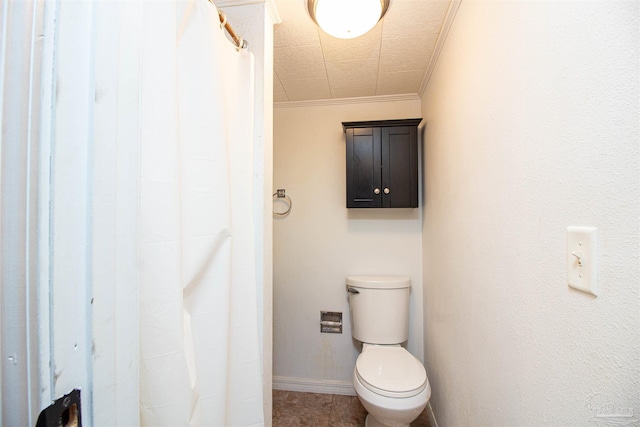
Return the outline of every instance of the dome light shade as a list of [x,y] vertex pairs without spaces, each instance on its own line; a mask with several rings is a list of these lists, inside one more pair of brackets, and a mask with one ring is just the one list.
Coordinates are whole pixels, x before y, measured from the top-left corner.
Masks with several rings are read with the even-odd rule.
[[331,35],[338,38],[347,39],[358,37],[366,33],[373,28],[382,17],[387,10],[390,0],[308,0],[308,6],[309,12],[312,18],[322,30]]

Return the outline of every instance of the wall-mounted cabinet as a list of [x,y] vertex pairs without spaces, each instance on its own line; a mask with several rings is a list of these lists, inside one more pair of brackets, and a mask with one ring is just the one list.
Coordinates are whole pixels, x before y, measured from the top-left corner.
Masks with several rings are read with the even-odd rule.
[[422,119],[413,119],[349,122],[342,122],[346,136],[347,208],[414,208],[418,206],[418,126]]

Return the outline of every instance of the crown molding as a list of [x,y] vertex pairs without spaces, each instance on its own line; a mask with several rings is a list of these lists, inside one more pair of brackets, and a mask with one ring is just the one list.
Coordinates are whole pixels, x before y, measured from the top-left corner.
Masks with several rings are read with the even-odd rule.
[[451,27],[462,0],[452,0],[444,20],[443,25],[430,59],[418,93],[421,98],[423,96],[432,74]]
[[265,3],[273,22],[273,24],[279,24],[283,21],[282,20],[279,14],[275,0],[266,0]]
[[213,0],[216,5],[217,6],[221,8],[226,7],[243,6],[257,4],[265,3],[267,1],[265,0]]
[[326,99],[313,100],[278,102],[274,103],[274,108],[296,108],[322,106],[341,105],[369,103],[394,102],[401,101],[420,101],[420,96],[414,93],[412,94],[388,95],[346,98]]
[[276,5],[274,0],[214,0],[215,5],[219,8],[232,7],[243,6],[257,4],[265,4],[265,5],[274,24],[278,24],[282,22]]

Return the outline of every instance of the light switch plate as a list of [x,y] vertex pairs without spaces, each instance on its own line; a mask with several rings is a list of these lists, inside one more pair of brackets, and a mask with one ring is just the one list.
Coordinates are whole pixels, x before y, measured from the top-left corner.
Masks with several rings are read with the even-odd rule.
[[568,278],[568,286],[575,289],[597,296],[598,291],[597,282],[597,253],[596,249],[597,241],[597,228],[593,227],[585,227],[569,226],[567,229],[567,256]]

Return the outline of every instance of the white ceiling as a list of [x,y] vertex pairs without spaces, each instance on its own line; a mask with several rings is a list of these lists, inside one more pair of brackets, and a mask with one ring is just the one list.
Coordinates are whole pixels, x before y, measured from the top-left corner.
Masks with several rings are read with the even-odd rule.
[[449,8],[452,0],[392,0],[385,16],[369,33],[355,39],[345,40],[335,38],[321,31],[311,19],[307,10],[307,0],[274,0],[282,22],[275,26],[274,41],[274,102],[299,101],[418,93],[430,68],[433,54]]

